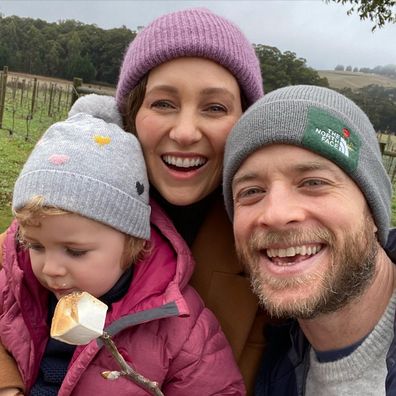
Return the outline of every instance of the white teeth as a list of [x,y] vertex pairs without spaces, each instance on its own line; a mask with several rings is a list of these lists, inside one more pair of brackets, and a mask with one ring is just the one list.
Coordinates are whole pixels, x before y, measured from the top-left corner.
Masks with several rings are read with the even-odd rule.
[[267,256],[271,258],[274,257],[293,257],[297,255],[313,255],[320,251],[321,249],[321,245],[301,245],[303,246],[290,247],[286,248],[278,249],[273,248],[267,249]]
[[205,164],[208,161],[203,157],[192,157],[188,158],[182,157],[177,157],[169,155],[163,155],[162,158],[164,162],[170,165],[172,165],[183,168],[186,168],[198,166]]
[[296,252],[295,248],[291,247],[289,248],[287,248],[286,252],[286,256],[290,257],[295,256]]

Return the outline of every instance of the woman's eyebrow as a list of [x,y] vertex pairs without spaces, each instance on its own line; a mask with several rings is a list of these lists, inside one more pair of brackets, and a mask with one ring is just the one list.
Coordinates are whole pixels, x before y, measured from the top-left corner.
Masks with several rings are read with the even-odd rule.
[[166,92],[174,94],[178,92],[178,90],[174,87],[170,85],[162,84],[158,85],[155,85],[150,88],[146,91],[146,94],[154,93],[158,91],[161,92]]
[[232,92],[231,93],[228,89],[219,87],[207,87],[209,88],[204,88],[201,92],[202,95],[208,95],[219,94],[228,96],[230,99],[235,100],[235,97]]

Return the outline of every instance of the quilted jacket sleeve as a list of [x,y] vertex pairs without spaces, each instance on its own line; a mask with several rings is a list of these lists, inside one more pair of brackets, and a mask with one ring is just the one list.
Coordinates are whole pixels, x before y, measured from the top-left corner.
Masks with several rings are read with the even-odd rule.
[[165,395],[179,396],[186,395],[192,396],[231,395],[246,395],[246,391],[241,374],[238,368],[230,346],[215,317],[208,309],[202,307],[191,330],[182,348],[173,361],[162,389]]
[[[22,379],[15,361],[9,353],[8,353],[0,342],[0,368],[1,366],[0,375],[0,390],[8,387],[13,388],[18,388],[24,391],[24,385]],[[0,271],[2,267],[3,253],[3,243],[6,236],[6,232],[0,234]],[[0,287],[3,287],[1,282],[0,280]],[[0,313],[2,309],[0,306]]]
[[0,234],[0,269],[2,268],[3,258],[3,244],[6,236],[6,232],[8,231],[6,231]]

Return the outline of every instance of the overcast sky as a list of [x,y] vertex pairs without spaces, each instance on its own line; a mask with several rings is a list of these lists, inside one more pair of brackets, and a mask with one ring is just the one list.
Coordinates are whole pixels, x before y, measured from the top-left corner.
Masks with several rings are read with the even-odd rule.
[[260,0],[252,1],[224,0],[200,1],[186,0],[173,1],[167,0],[158,1],[104,0],[100,1],[90,0],[81,1],[77,0],[62,1],[58,0],[48,0],[44,1],[0,0],[0,12],[5,16],[16,15],[22,17],[38,18],[51,22],[67,19],[74,19],[85,23],[94,24],[105,29],[124,26],[136,31],[137,26],[146,25],[154,18],[164,13],[192,7],[205,7],[234,21],[245,33],[252,43],[262,44],[274,46],[283,52],[287,50],[295,52],[298,57],[305,58],[308,66],[319,70],[332,69],[338,64],[355,67],[374,67],[379,65],[396,64],[396,24],[391,24],[372,33],[370,21],[361,21],[357,14],[347,15],[348,6],[332,3],[328,4],[321,0]]

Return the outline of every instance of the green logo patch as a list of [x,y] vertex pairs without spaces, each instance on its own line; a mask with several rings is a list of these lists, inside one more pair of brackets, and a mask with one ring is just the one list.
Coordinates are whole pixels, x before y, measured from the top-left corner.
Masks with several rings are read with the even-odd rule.
[[359,136],[342,122],[322,109],[312,107],[308,111],[308,122],[304,133],[302,142],[304,146],[313,151],[320,154],[336,163],[341,167],[347,171],[354,171],[358,164],[361,141]]

